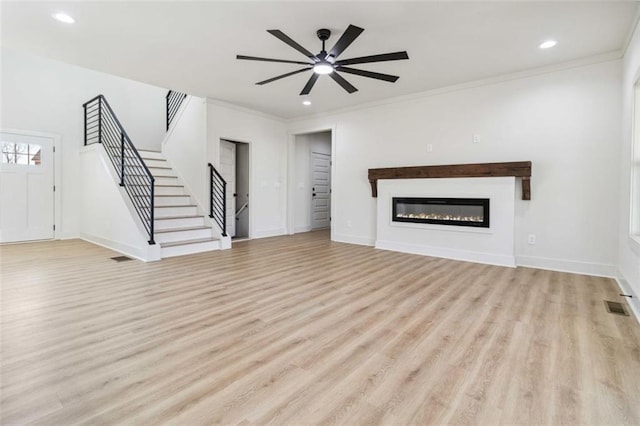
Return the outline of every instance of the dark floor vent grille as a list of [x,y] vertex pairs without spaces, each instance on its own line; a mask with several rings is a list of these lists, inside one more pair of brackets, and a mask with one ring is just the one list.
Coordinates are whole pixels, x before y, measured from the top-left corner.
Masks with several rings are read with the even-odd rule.
[[111,258],[111,259],[117,262],[121,262],[133,260],[132,258],[125,256],[118,256]]
[[627,316],[629,315],[626,311],[622,303],[618,302],[610,301],[605,300],[605,305],[608,312],[613,314]]

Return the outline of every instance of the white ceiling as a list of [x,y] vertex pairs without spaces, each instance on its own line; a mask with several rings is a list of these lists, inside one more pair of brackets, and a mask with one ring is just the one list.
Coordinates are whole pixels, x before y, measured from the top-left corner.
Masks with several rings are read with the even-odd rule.
[[[636,19],[637,2],[337,2],[315,1],[293,2],[63,2],[42,2],[1,2],[1,27],[2,45],[92,69],[204,97],[219,99],[289,119],[484,78],[621,50]],[[316,54],[321,48],[315,33],[318,28],[329,28],[333,35],[326,46],[331,47],[350,23],[366,29],[339,59],[403,50],[407,50],[411,60],[357,65],[353,67],[401,76],[395,84],[347,74],[343,76],[360,90],[350,95],[327,76],[321,77],[308,97],[314,104],[304,108],[299,93],[310,75],[303,73],[262,86],[253,83],[298,69],[300,65],[243,61],[235,60],[235,54],[297,60],[306,58],[268,33],[266,29],[279,29]],[[77,19],[74,25],[66,25],[53,20],[50,14],[63,10]],[[558,46],[549,50],[539,50],[538,44],[548,38],[558,39]]]

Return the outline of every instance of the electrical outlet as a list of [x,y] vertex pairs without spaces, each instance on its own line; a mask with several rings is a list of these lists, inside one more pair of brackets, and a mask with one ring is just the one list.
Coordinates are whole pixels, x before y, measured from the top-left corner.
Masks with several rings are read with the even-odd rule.
[[480,135],[476,134],[474,134],[473,137],[473,143],[479,143],[480,141]]
[[427,144],[426,148],[427,152],[432,152],[433,150],[433,145],[431,144]]
[[536,243],[536,236],[533,234],[529,234],[528,237],[528,244],[531,245],[535,245]]

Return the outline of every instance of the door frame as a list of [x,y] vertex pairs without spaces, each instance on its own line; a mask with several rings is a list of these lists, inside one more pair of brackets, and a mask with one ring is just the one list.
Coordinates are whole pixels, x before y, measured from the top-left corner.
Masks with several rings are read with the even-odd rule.
[[[51,140],[54,148],[52,169],[54,185],[55,186],[54,197],[53,220],[54,225],[53,240],[61,239],[65,236],[61,231],[61,190],[62,190],[60,173],[58,173],[60,162],[60,135],[53,133],[0,127],[0,133],[5,133],[23,136],[27,136],[43,138]],[[40,241],[25,241],[23,242],[14,242],[18,244],[28,243]],[[72,236],[67,236],[67,238],[72,238]],[[6,243],[9,244],[15,244],[13,243]]]
[[[253,180],[253,144],[252,142],[233,137],[219,136],[216,145],[216,157],[215,164],[217,169],[220,170],[220,142],[224,140],[225,141],[235,143],[243,143],[248,145],[249,153],[249,163],[248,167],[249,171],[249,195],[248,199],[249,205],[249,210],[248,233],[247,239],[253,239],[253,221],[254,213],[251,207],[253,203],[253,187],[254,189]],[[237,173],[236,178],[237,180]]]
[[[288,132],[287,161],[287,193],[286,198],[287,202],[286,209],[286,233],[292,236],[295,232],[295,219],[296,185],[295,181],[296,171],[295,166],[296,136],[312,133],[327,131],[331,132],[331,171],[332,181],[331,186],[333,186],[333,178],[335,175],[335,169],[337,161],[336,156],[336,124],[331,124],[327,125],[323,125],[303,127],[294,129]],[[331,240],[335,240],[336,229],[337,227],[334,221],[336,217],[335,212],[336,207],[333,197],[333,191],[330,192],[330,216],[332,219],[330,226],[330,236]]]

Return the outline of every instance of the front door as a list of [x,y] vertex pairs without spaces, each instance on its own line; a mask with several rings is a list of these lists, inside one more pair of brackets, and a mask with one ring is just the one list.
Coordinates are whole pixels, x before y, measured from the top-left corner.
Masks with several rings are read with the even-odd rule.
[[226,188],[226,230],[229,237],[235,237],[236,182],[236,144],[221,139],[220,144],[220,173],[227,183]]
[[53,142],[51,138],[24,135],[5,132],[0,132],[0,153],[2,157],[0,161],[0,243],[28,241],[50,239],[54,238],[54,187]]
[[327,154],[311,152],[312,191],[311,212],[311,229],[328,228],[330,225],[330,202],[331,198],[330,189],[330,179],[331,157]]

